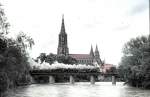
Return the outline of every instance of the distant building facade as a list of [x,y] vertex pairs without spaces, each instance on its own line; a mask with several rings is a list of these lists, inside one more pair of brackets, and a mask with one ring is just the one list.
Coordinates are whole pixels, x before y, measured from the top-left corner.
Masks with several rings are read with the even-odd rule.
[[95,52],[94,53],[93,48],[91,45],[91,49],[89,54],[70,54],[69,51],[68,45],[67,40],[68,42],[67,38],[67,34],[65,30],[64,16],[63,18],[62,16],[62,20],[61,29],[59,35],[58,42],[57,55],[62,55],[69,56],[76,59],[79,64],[94,64],[92,63],[97,62],[97,64],[101,64],[101,61],[99,51],[97,45],[96,46]]
[[103,64],[101,67],[103,73],[106,73],[112,69],[113,67],[116,68],[116,66],[112,64]]

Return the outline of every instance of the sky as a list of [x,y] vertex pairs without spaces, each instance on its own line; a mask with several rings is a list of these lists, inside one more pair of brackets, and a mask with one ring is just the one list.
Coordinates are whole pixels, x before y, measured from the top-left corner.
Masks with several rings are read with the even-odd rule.
[[4,10],[11,26],[10,29],[11,35],[15,37],[17,33],[22,31],[30,36],[34,39],[35,43],[34,47],[29,52],[31,57],[36,58],[41,53],[57,53],[58,41],[58,35],[60,32],[61,22],[62,18],[62,14],[64,14],[66,32],[68,35],[68,45],[70,54],[88,54],[92,44],[94,51],[97,43],[100,54],[101,59],[106,61],[106,63],[111,64],[118,65],[121,59],[122,55],[122,49],[124,44],[132,38],[143,35],[149,35],[149,0],[1,0],[0,2],[3,6],[2,7]]

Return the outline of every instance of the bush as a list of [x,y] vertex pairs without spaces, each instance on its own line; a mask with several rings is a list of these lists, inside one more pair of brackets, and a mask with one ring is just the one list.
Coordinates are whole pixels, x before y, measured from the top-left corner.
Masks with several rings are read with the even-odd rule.
[[9,85],[8,80],[7,74],[4,72],[0,72],[0,93],[1,93],[5,92],[8,88]]

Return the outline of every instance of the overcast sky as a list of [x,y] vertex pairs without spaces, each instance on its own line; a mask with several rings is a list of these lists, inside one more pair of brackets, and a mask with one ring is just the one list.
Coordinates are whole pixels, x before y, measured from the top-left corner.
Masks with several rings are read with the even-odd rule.
[[117,65],[120,61],[122,54],[122,48],[125,42],[132,38],[143,35],[149,35],[149,0],[1,0],[0,3],[2,3],[4,9],[9,22],[11,25],[11,33],[14,37],[18,32],[22,31],[34,38],[35,44],[30,54],[34,58],[39,55],[39,53],[43,52],[48,53],[57,53],[58,39],[58,35],[60,32],[62,14],[64,14],[65,21],[66,31],[68,35],[68,39],[69,53],[74,54],[85,54],[90,52],[91,43],[93,45],[94,51],[97,43],[99,49],[100,55],[102,59],[105,59],[106,63],[114,64]]

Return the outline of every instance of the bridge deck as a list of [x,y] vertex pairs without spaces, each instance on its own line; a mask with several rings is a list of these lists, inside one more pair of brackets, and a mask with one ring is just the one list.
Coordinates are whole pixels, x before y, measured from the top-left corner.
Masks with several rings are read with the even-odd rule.
[[112,76],[112,75],[116,76],[118,74],[114,73],[109,73],[105,74],[101,72],[55,72],[47,71],[33,70],[34,71],[30,71],[30,73],[32,76],[37,75],[45,76],[44,75],[46,76],[51,75],[94,75],[98,76],[99,75]]

